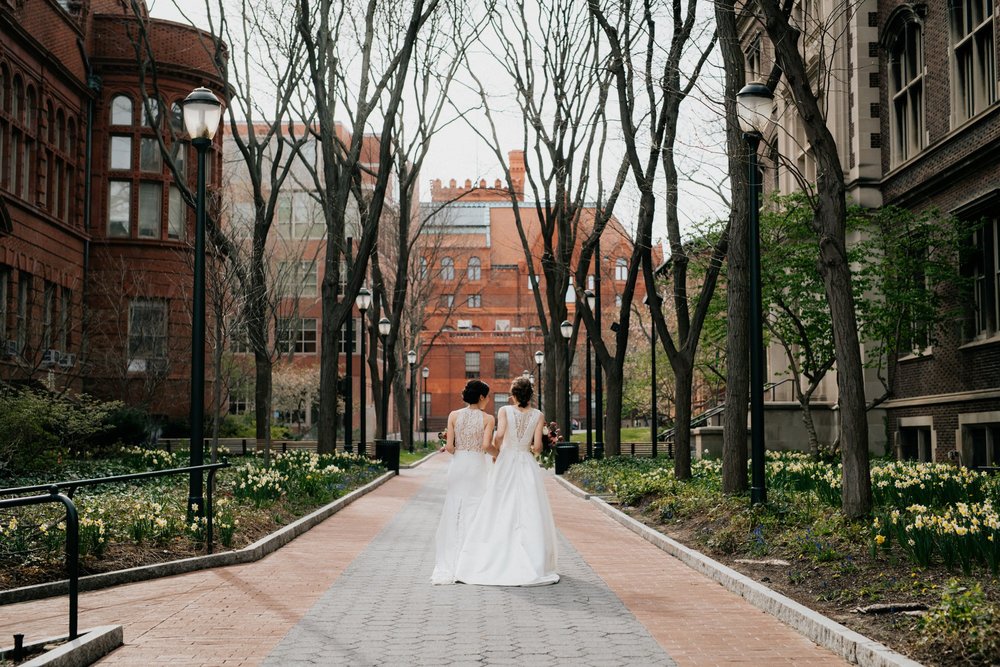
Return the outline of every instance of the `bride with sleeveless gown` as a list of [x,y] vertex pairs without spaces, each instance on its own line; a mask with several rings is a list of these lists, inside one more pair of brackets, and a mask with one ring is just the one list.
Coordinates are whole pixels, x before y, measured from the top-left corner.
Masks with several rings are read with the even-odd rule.
[[501,408],[498,417],[498,438],[504,438],[475,519],[469,529],[458,559],[455,575],[456,580],[470,584],[506,586],[531,586],[551,584],[560,581],[556,569],[556,530],[544,485],[543,473],[532,454],[532,445],[541,448],[542,413],[535,409],[509,405]]
[[433,584],[455,584],[455,567],[458,554],[466,536],[468,528],[476,514],[485,489],[492,464],[490,457],[484,451],[486,424],[488,418],[481,409],[466,407],[455,412],[454,446],[455,450],[447,475],[447,493],[436,536],[436,563],[431,578]]

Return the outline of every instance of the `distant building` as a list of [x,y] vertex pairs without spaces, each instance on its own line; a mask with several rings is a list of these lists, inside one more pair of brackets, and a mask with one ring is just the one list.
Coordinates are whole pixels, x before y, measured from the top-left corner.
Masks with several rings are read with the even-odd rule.
[[[152,412],[182,418],[188,413],[190,382],[190,321],[192,210],[182,199],[177,178],[195,184],[194,154],[183,137],[179,104],[193,88],[206,85],[222,96],[223,86],[210,59],[214,49],[212,36],[190,27],[144,17],[157,73],[142,76],[133,40],[137,32],[131,2],[119,0],[0,2],[0,344],[0,379],[12,382],[36,382],[77,389],[147,407]],[[209,158],[209,188],[216,189],[220,181],[221,130]],[[162,155],[158,138],[162,139],[179,171],[176,176]],[[151,101],[148,108],[143,104],[143,85]]]

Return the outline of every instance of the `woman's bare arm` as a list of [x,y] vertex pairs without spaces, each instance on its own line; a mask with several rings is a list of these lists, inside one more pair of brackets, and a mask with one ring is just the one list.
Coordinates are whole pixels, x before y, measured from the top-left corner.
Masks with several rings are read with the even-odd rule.
[[537,421],[533,439],[532,450],[535,455],[540,454],[543,450],[542,438],[543,436],[543,419],[539,418]]
[[507,427],[506,410],[502,409],[499,412],[497,420],[498,422],[497,428],[493,440],[493,451],[498,453],[502,444]]
[[452,454],[455,454],[455,411],[449,414],[446,431],[446,439],[445,450]]
[[495,426],[495,419],[490,415],[484,415],[484,431],[482,444],[482,448],[485,453],[490,455],[496,457],[499,451],[493,444],[493,434]]

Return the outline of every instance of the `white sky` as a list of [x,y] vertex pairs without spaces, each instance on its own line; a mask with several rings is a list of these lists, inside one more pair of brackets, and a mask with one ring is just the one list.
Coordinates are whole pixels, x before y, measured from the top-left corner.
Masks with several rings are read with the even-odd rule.
[[[679,211],[683,233],[691,233],[706,218],[726,217],[727,207],[715,192],[719,187],[706,188],[698,185],[697,181],[720,181],[725,170],[724,139],[717,111],[703,101],[704,95],[684,102],[676,151],[682,180],[679,201]],[[457,121],[449,124],[439,132],[425,161],[420,187],[422,200],[430,198],[430,180],[440,178],[445,184],[453,177],[460,185],[467,178],[476,181],[484,177],[490,185],[497,178],[502,178],[502,171],[491,150],[464,121]],[[498,106],[493,108],[501,139],[511,149],[520,148],[522,141],[519,116],[505,110],[516,107],[509,96],[505,105],[503,91],[497,90]],[[632,229],[638,205],[638,195],[631,178],[614,212],[626,229]],[[174,0],[147,0],[151,16],[188,24]],[[202,28],[207,27],[202,0],[175,0],[195,24]],[[706,67],[699,87],[717,91],[721,74],[716,67]],[[658,201],[653,239],[664,241],[666,234],[663,205]],[[465,97],[459,87],[453,85],[453,95],[457,101]],[[503,82],[504,76],[489,76],[490,83]],[[620,154],[623,149],[620,143],[610,149]],[[721,188],[728,194],[728,186]]]

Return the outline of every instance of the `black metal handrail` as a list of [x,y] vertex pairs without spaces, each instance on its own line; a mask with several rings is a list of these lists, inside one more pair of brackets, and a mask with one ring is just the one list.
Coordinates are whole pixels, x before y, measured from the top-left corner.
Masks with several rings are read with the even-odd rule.
[[[58,502],[66,506],[66,564],[69,581],[69,636],[71,640],[76,638],[78,633],[79,551],[79,514],[71,497],[77,488],[166,476],[204,470],[208,471],[206,502],[207,526],[207,551],[210,555],[213,551],[213,500],[215,475],[219,469],[231,466],[227,460],[217,463],[107,477],[65,481],[31,486],[0,489],[0,496],[7,496],[44,491],[48,494],[0,499],[0,509]],[[59,492],[63,489],[69,489],[65,495]]]
[[51,485],[46,489],[50,492],[46,495],[41,495],[13,498],[0,500],[0,509],[57,502],[63,504],[66,508],[66,563],[69,580],[69,636],[70,640],[76,639],[78,632],[79,529],[79,518],[75,505],[69,497],[60,493],[56,486]]

